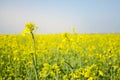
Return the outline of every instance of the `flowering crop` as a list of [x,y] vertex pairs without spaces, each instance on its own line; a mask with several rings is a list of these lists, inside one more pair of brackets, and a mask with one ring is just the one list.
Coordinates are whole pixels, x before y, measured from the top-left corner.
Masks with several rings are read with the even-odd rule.
[[[36,57],[37,55],[35,69],[39,80],[119,80],[120,78],[120,34],[76,34],[64,33],[62,34],[46,34],[48,35],[42,34],[34,35],[36,40]],[[33,68],[34,62],[33,64],[34,46],[32,46],[33,42],[32,38],[28,35],[24,37],[18,34],[12,35],[6,35],[0,34],[0,80],[34,80],[36,79],[35,72]],[[29,32],[31,32],[35,29],[31,27],[31,28],[24,29],[28,31]],[[28,25],[32,25],[31,23]]]

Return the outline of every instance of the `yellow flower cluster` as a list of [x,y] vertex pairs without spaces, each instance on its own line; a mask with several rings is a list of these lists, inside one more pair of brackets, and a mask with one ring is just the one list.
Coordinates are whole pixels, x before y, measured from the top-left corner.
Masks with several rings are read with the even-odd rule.
[[22,33],[24,36],[26,33],[30,33],[39,28],[34,24],[35,23],[30,22],[25,24],[25,28]]
[[39,72],[40,77],[44,78],[48,76],[52,77],[56,77],[55,76],[60,74],[60,69],[58,65],[56,64],[51,65],[47,63],[44,63],[43,66],[42,71]]

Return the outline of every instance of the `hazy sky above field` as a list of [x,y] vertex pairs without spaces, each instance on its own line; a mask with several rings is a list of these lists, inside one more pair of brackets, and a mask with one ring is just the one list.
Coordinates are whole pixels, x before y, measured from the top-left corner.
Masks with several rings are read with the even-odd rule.
[[41,28],[36,32],[41,33],[59,33],[67,31],[67,32],[71,32],[71,28],[74,26],[76,28],[76,32],[81,33],[111,33],[113,32],[120,33],[120,0],[0,0],[0,33],[21,33],[24,28],[24,24],[27,22],[33,22]]

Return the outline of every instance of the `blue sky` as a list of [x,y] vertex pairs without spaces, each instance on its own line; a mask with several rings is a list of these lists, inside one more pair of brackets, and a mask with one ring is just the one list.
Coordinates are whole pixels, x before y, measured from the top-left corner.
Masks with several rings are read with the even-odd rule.
[[111,33],[113,32],[120,33],[120,0],[0,0],[0,33],[21,33],[24,28],[24,24],[28,22],[33,22],[41,28],[36,32],[39,33],[59,33],[67,31],[67,32],[71,32],[71,28],[74,26],[76,28],[76,32],[81,33]]

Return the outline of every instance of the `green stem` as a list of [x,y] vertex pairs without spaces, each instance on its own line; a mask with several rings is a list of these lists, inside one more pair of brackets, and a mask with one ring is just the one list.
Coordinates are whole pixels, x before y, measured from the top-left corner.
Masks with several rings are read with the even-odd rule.
[[35,67],[37,63],[36,52],[36,44],[33,32],[31,32],[32,37],[33,41],[34,49],[34,57]]
[[69,65],[69,67],[73,70],[74,69],[71,64],[65,61],[65,63]]
[[36,44],[33,32],[31,32],[32,37],[33,41],[34,48],[33,61],[34,70],[35,72],[36,80],[38,80],[37,70],[36,67],[37,63],[36,52]]

